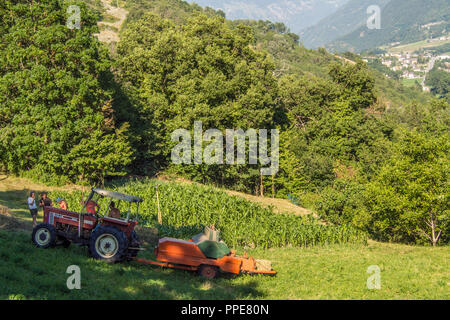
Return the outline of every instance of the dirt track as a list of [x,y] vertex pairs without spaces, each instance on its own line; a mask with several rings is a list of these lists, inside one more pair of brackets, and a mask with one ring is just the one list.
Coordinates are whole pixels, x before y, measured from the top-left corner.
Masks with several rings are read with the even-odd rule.
[[103,21],[98,22],[98,26],[103,28],[97,36],[100,41],[105,43],[118,42],[119,40],[119,32],[129,12],[123,8],[113,6],[109,3],[113,3],[116,1],[106,0],[100,0],[104,6],[106,10],[106,15],[113,17],[117,21],[113,22],[109,22]]
[[0,230],[15,231],[32,231],[32,223],[28,221],[26,221],[16,218],[10,214],[6,207],[2,207],[4,206],[0,207]]

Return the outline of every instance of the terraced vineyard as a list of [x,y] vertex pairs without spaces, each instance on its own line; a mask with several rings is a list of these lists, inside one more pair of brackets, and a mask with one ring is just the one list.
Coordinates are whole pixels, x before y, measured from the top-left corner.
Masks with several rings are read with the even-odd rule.
[[[164,182],[150,180],[127,182],[119,186],[115,186],[108,188],[121,192],[138,196],[145,200],[140,206],[140,214],[137,218],[140,224],[158,227],[161,236],[169,236],[187,239],[200,232],[205,225],[213,224],[222,231],[223,240],[230,246],[259,247],[265,248],[289,246],[302,247],[338,243],[366,243],[367,235],[347,225],[338,226],[332,225],[324,225],[311,216],[302,217],[291,214],[275,214],[271,208],[263,208],[259,205],[238,197],[230,196],[213,188],[195,184],[189,185],[181,185],[174,182]],[[87,195],[82,195],[81,191],[70,193],[63,191],[53,191],[49,195],[53,200],[57,197],[62,197],[68,201],[70,210],[78,211],[82,209],[80,199]],[[156,184],[159,184],[160,203],[163,225],[158,225],[157,220]],[[107,206],[109,200],[103,198],[99,203],[102,209],[101,215]],[[119,208],[123,213],[128,209],[125,204],[121,203]]]

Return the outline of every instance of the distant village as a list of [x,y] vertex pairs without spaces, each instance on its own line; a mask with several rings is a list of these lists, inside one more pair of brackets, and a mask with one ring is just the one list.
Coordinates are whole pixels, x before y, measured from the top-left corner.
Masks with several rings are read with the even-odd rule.
[[[445,60],[450,59],[450,55],[448,53],[444,54],[436,54],[425,48],[414,52],[402,52],[396,53],[392,52],[388,52],[375,56],[368,56],[363,59],[367,62],[371,59],[380,59],[382,64],[395,72],[397,72],[402,79],[416,79],[421,84],[424,91],[429,91],[430,89],[425,84],[425,78],[427,73],[433,69],[436,62],[440,60]],[[450,36],[445,36],[435,39],[431,39],[436,41],[439,40],[441,41],[450,40]],[[445,71],[450,72],[450,62],[443,63]],[[396,46],[394,42],[391,46]]]

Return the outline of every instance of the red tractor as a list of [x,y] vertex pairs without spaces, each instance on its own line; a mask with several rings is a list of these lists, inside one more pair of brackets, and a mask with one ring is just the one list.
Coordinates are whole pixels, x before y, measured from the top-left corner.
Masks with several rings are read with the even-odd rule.
[[[142,201],[140,197],[131,196],[111,191],[94,188],[84,203],[83,208],[79,213],[48,206],[44,208],[44,215],[43,222],[34,228],[32,234],[32,240],[37,247],[42,248],[47,248],[52,247],[59,243],[67,247],[72,242],[79,244],[88,246],[90,255],[95,258],[103,260],[107,262],[117,262],[135,259],[140,249],[140,245],[138,237],[134,229],[138,222],[129,219],[133,203],[136,207],[136,211],[135,218],[139,213],[139,205]],[[118,200],[117,208],[122,200],[129,204],[126,218],[114,218],[108,216],[108,212],[112,199]],[[94,210],[86,210],[87,206],[98,198],[104,197],[111,198],[109,204],[105,210],[102,217]]]

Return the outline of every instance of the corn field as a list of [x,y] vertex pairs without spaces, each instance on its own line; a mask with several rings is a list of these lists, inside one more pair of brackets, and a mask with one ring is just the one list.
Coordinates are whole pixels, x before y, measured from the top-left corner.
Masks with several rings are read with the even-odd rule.
[[[367,238],[366,234],[348,225],[325,225],[318,223],[316,219],[311,216],[302,217],[289,214],[276,214],[270,209],[248,201],[240,197],[230,196],[223,192],[210,187],[193,184],[189,185],[148,179],[143,181],[129,181],[117,186],[111,186],[107,189],[141,197],[145,201],[139,205],[139,217],[132,216],[142,225],[158,227],[160,236],[167,236],[188,239],[203,230],[204,226],[214,224],[221,232],[221,237],[231,247],[261,247],[266,248],[290,246],[303,247],[329,244],[354,243],[366,243]],[[77,211],[83,209],[80,200],[83,194],[79,191],[71,193],[57,191],[49,193],[50,198],[62,197],[68,202],[70,210]],[[158,184],[160,207],[162,215],[162,225],[158,225],[157,218],[156,184]],[[101,207],[100,216],[108,206],[109,199],[102,199],[98,202]],[[122,201],[119,208],[122,212],[126,212],[129,208]],[[133,206],[131,212],[135,213]]]

